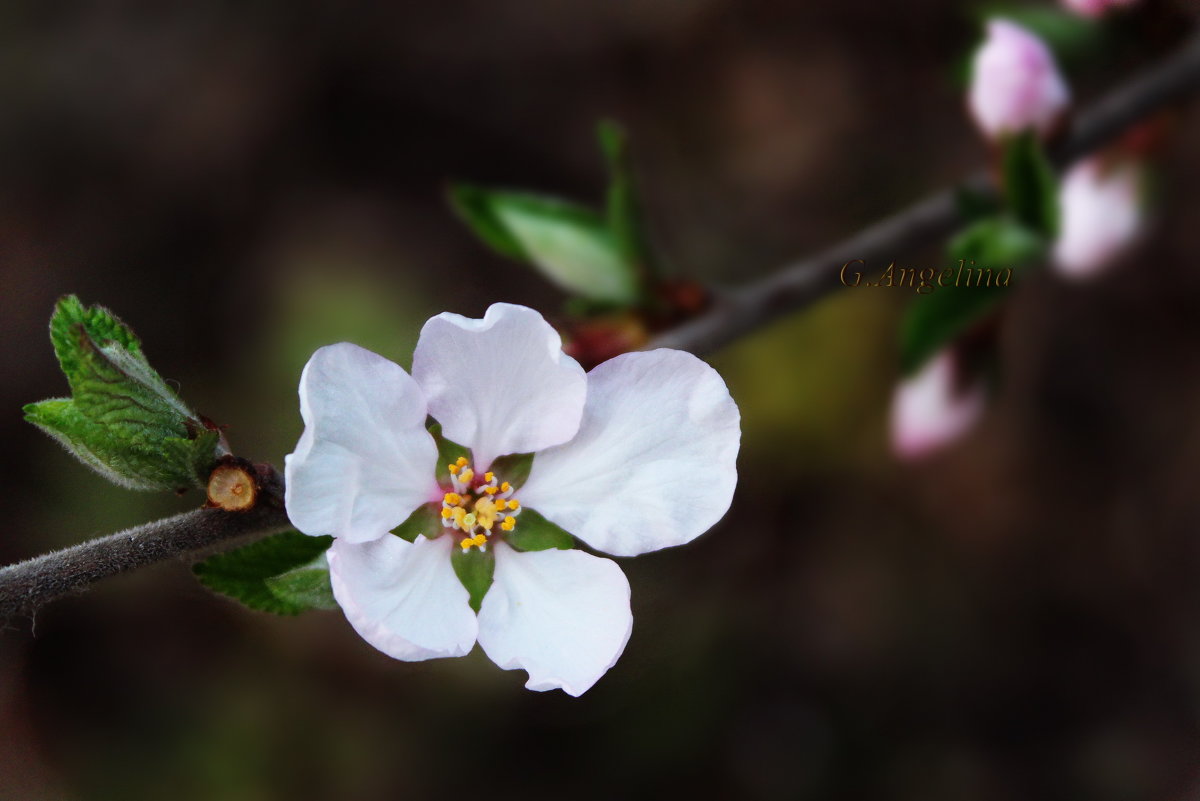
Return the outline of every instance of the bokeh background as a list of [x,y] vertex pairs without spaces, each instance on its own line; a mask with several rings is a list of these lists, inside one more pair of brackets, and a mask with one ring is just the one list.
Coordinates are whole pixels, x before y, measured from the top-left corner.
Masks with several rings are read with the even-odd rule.
[[[981,426],[952,448],[913,467],[890,456],[885,424],[905,292],[848,290],[712,356],[744,412],[740,490],[725,521],[689,547],[622,561],[633,588],[635,631],[622,660],[582,699],[522,690],[524,673],[498,671],[483,655],[417,664],[396,663],[362,643],[337,611],[282,619],[246,610],[199,587],[181,561],[113,579],[0,632],[0,799],[105,799],[744,798],[980,800],[1196,798],[1200,779],[1200,321],[1200,266],[1195,258],[1200,119],[1180,115],[1162,160],[1157,221],[1145,244],[1099,281],[1079,286],[1042,274],[1015,296],[1003,335],[1004,384]],[[56,296],[70,291],[114,309],[143,337],[150,360],[201,411],[225,425],[236,452],[280,465],[301,431],[295,392],[301,365],[318,345],[349,339],[407,365],[422,320],[444,309],[476,316],[498,299],[558,312],[564,298],[534,273],[487,253],[447,210],[443,185],[452,177],[598,199],[605,174],[592,132],[602,116],[625,124],[662,246],[680,275],[725,285],[753,279],[979,167],[987,155],[962,106],[961,65],[980,32],[977,6],[953,2],[442,0],[436,3],[113,2],[9,3],[0,13],[0,413],[0,561],[10,562],[197,505],[199,500],[124,492],[83,468],[20,418],[22,403],[65,393],[44,328]],[[1146,7],[1097,54],[1067,67],[1081,103],[1164,52],[1196,21],[1194,3]],[[943,266],[939,245],[894,257],[906,265]]]

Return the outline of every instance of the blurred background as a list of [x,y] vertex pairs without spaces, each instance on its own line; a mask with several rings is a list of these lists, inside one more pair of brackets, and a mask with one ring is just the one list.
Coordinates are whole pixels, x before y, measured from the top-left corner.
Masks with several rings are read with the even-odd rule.
[[[690,546],[621,562],[633,586],[634,633],[622,660],[583,698],[522,690],[524,673],[499,671],[478,650],[465,659],[403,664],[373,651],[335,611],[276,619],[206,592],[181,561],[118,577],[12,625],[0,635],[0,799],[161,799],[686,798],[998,800],[1196,799],[1200,785],[1200,475],[1200,270],[1195,254],[1200,118],[1180,116],[1160,173],[1158,219],[1146,243],[1097,282],[1077,286],[1045,273],[1021,286],[1004,327],[1002,390],[980,426],[953,447],[914,466],[897,464],[887,447],[886,414],[897,375],[895,329],[910,292],[849,290],[711,357],[743,410],[740,490],[725,521]],[[6,563],[192,507],[202,499],[132,493],[105,483],[21,419],[21,404],[67,392],[45,333],[54,298],[69,291],[113,309],[141,335],[150,360],[200,412],[224,424],[236,453],[280,465],[301,431],[295,390],[302,365],[316,346],[349,339],[408,366],[421,322],[443,309],[478,317],[491,301],[517,301],[555,314],[565,298],[535,273],[486,252],[446,207],[447,179],[539,189],[593,201],[605,182],[593,128],[601,116],[623,122],[662,247],[680,276],[727,285],[754,279],[980,167],[988,154],[963,109],[961,68],[980,32],[977,6],[954,2],[711,0],[288,4],[283,2],[160,4],[117,2],[7,4],[0,17],[0,321],[1,561]],[[1080,105],[1169,50],[1194,22],[1194,3],[1143,7],[1096,57],[1065,66]],[[943,267],[939,243],[894,257],[903,264]]]

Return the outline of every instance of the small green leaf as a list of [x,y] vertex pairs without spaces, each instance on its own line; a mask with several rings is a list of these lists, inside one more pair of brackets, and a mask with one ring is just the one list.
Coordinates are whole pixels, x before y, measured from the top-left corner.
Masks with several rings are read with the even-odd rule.
[[1023,226],[1004,217],[994,217],[979,221],[954,238],[948,248],[950,258],[958,265],[954,268],[959,285],[940,286],[934,293],[918,296],[910,306],[901,326],[901,369],[906,375],[914,372],[931,356],[990,313],[1007,297],[1013,277],[1020,268],[1042,255],[1046,245],[1045,240]]
[[491,472],[495,473],[497,480],[509,482],[515,489],[519,489],[528,479],[533,464],[534,456],[533,452],[525,454],[511,454],[499,457],[495,460],[490,468]]
[[631,265],[640,285],[644,288],[648,286],[658,271],[639,199],[628,159],[625,133],[615,122],[603,121],[598,127],[598,137],[608,164],[610,176],[607,194],[607,221],[624,263]]
[[54,399],[24,406],[26,419],[56,439],[83,462],[116,483],[129,488],[147,490],[174,490],[190,486],[203,487],[217,458],[225,452],[220,436],[192,412],[146,361],[139,341],[127,326],[101,306],[84,307],[74,295],[59,300],[50,324],[50,338],[73,395],[70,399]]
[[537,551],[551,549],[567,550],[575,546],[574,538],[566,531],[548,520],[534,510],[526,508],[522,510],[515,529],[506,535],[506,542],[518,551]]
[[443,531],[442,520],[440,516],[440,503],[428,503],[419,507],[397,528],[393,529],[391,533],[409,542],[414,542],[418,535],[423,535],[428,539],[437,538]]
[[[315,562],[332,544],[332,537],[310,537],[294,530],[275,535],[227,553],[215,555],[193,566],[193,571],[204,586],[239,601],[252,609],[286,615],[294,615],[315,606],[310,602],[316,595],[307,598],[300,595],[298,584],[316,581],[311,577],[284,579],[284,575],[299,568],[315,570]],[[274,588],[267,583],[273,579],[280,579]]]
[[449,485],[450,477],[448,466],[456,462],[460,457],[470,460],[471,456],[469,449],[444,437],[441,424],[434,421],[430,417],[431,422],[426,426],[433,437],[438,448],[438,461],[435,471],[436,479],[444,485]]
[[483,599],[492,584],[495,566],[495,555],[492,549],[485,551],[473,547],[464,552],[461,548],[455,547],[452,552],[451,563],[455,573],[469,593],[469,602],[472,609],[478,612]]
[[1011,138],[1005,143],[1003,158],[1004,191],[1008,205],[1017,221],[1036,232],[1048,237],[1056,236],[1058,228],[1059,207],[1057,180],[1036,134],[1031,130]]
[[265,580],[266,587],[282,602],[296,608],[330,610],[339,608],[332,590],[328,565],[323,554],[308,565]]
[[501,255],[532,264],[547,277],[566,291],[594,300],[628,304],[638,300],[639,288],[636,272],[623,256],[622,249],[605,220],[593,210],[560,199],[525,193],[488,190],[458,183],[450,189],[450,197],[453,207],[478,236]]

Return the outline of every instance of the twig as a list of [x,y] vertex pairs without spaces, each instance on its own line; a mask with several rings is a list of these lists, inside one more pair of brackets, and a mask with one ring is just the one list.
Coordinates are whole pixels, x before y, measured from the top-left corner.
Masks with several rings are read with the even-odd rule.
[[[101,579],[167,559],[196,554],[215,546],[283,530],[289,526],[282,504],[282,481],[277,481],[261,504],[249,512],[198,510],[148,524],[0,569],[0,622],[33,611],[49,601],[80,590]],[[869,261],[902,252],[950,232],[961,221],[954,190],[945,189],[815,255],[792,264],[758,282],[724,294],[710,310],[685,325],[657,338],[652,345],[706,353],[815,301],[839,285],[838,273],[844,263],[859,258]],[[1156,67],[1126,83],[1084,115],[1055,156],[1061,165],[1097,148],[1122,133],[1132,123],[1177,100],[1200,84],[1200,40],[1199,36]],[[995,192],[985,176],[975,176],[963,184],[980,193]]]
[[282,502],[282,482],[277,480],[262,491],[258,505],[246,512],[229,512],[218,509],[199,509],[142,525],[38,557],[0,569],[0,623],[23,614],[31,614],[46,603],[86,588],[99,580],[168,559],[201,553],[216,546],[284,530],[290,526]]
[[[683,325],[656,337],[649,347],[668,347],[703,353],[714,351],[750,332],[809,305],[841,286],[839,273],[844,264],[856,259],[889,261],[923,243],[948,235],[963,221],[956,199],[957,188],[940,191],[816,254],[786,266],[759,281],[719,295],[709,310]],[[1176,101],[1200,87],[1200,34],[1162,62],[1128,81],[1079,116],[1068,137],[1052,154],[1054,162],[1061,167],[1117,138],[1134,123]],[[986,195],[996,191],[986,175],[974,175],[961,186]]]

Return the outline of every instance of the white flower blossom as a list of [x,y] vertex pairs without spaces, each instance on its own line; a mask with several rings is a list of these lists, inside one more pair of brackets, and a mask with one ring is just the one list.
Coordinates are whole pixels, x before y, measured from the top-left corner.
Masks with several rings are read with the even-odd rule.
[[[521,531],[521,512],[531,509],[597,550],[624,557],[689,542],[714,525],[728,509],[735,485],[740,432],[739,411],[717,371],[688,353],[665,349],[620,355],[587,373],[561,349],[559,334],[535,311],[519,306],[495,303],[480,320],[444,313],[426,322],[414,355],[412,375],[380,356],[346,342],[318,349],[300,379],[301,412],[306,427],[294,452],[286,460],[286,507],[293,524],[306,534],[336,537],[327,555],[334,595],[352,626],[373,646],[394,658],[411,661],[465,655],[476,642],[502,669],[526,669],[530,690],[560,689],[576,697],[588,689],[619,659],[632,630],[628,581],[615,562],[577,550],[518,551],[508,540]],[[456,549],[494,554],[494,579],[476,614],[450,560]],[[535,453],[528,478],[519,488],[491,469],[499,456]],[[389,533],[426,503],[441,516],[411,543]],[[445,437],[470,449],[470,456],[439,466],[437,444],[426,428],[427,414],[440,423]]]
[[986,405],[986,394],[982,380],[973,380],[966,386],[960,386],[958,361],[952,349],[946,348],[933,355],[917,373],[900,384],[893,397],[890,424],[892,448],[897,457],[904,460],[920,459],[956,440],[970,429],[982,415]]
[[1053,246],[1053,264],[1060,275],[1071,278],[1085,279],[1101,273],[1136,240],[1143,227],[1143,204],[1141,199],[1142,171],[1137,162],[1126,160],[1110,163],[1090,157],[1074,165],[1064,176],[1059,189],[1060,229]]
[[994,140],[1031,129],[1045,136],[1065,110],[1069,100],[1069,91],[1050,51],[1041,39],[1026,29],[1006,19],[996,18],[987,22],[987,39],[974,55],[972,79],[967,98],[970,112],[985,135]]

